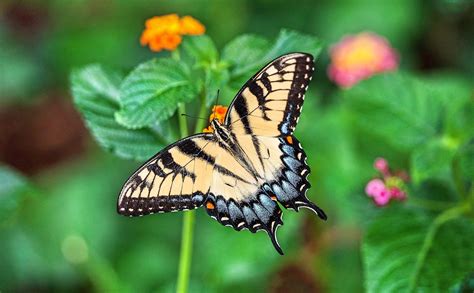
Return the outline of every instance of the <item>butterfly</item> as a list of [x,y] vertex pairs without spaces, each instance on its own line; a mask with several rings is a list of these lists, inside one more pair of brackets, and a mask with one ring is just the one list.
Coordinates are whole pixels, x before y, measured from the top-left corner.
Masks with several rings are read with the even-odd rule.
[[304,53],[289,53],[273,60],[254,75],[240,90],[231,103],[222,124],[215,118],[210,123],[214,132],[191,135],[176,142],[156,154],[143,165],[125,182],[118,199],[118,213],[127,216],[141,216],[156,213],[190,210],[203,206],[209,215],[223,225],[232,227],[237,231],[247,229],[254,233],[259,230],[265,230],[276,250],[283,255],[276,233],[278,227],[283,224],[280,206],[297,211],[301,208],[308,208],[326,221],[326,216],[323,210],[310,201],[305,195],[310,186],[307,179],[310,169],[306,162],[306,155],[300,143],[293,134],[301,112],[306,91],[314,70],[314,60],[312,55]]

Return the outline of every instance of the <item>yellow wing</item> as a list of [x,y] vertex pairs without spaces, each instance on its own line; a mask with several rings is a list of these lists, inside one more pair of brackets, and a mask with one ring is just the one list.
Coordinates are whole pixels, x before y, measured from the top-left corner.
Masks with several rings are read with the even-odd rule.
[[314,63],[313,58],[310,54],[300,53],[292,53],[280,57],[271,62],[261,70],[245,84],[236,96],[230,106],[226,116],[225,123],[234,134],[250,134],[264,136],[270,136],[291,135],[293,132],[298,121],[300,113],[302,109],[305,93],[314,70]]
[[120,193],[117,208],[119,213],[128,216],[140,216],[157,212],[167,212],[193,209],[202,205],[210,188],[211,178],[215,157],[208,153],[213,153],[217,144],[212,134],[198,134],[181,140],[169,146],[158,153],[136,171],[125,183]]

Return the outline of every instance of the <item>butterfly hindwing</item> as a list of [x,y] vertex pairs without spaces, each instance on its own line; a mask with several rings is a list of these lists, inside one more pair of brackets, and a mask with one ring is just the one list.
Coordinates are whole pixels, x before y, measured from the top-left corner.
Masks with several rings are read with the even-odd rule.
[[[253,232],[263,230],[267,232],[278,252],[282,254],[276,235],[277,227],[283,223],[281,219],[282,211],[277,203],[297,211],[302,207],[308,208],[315,212],[321,219],[326,219],[324,212],[318,207],[307,199],[305,194],[310,185],[306,178],[311,171],[306,163],[306,156],[299,142],[294,136],[278,137],[260,137],[249,135],[236,135],[236,141],[246,156],[253,164],[258,176],[254,179],[248,171],[235,172],[240,175],[246,174],[245,178],[235,178],[231,175],[216,171],[214,173],[210,191],[206,201],[205,207],[209,215],[224,225],[230,226],[239,231],[245,228]],[[216,159],[216,163],[222,164],[223,158],[219,156]],[[230,161],[227,163],[237,166],[238,161]]]
[[214,155],[217,144],[211,134],[199,134],[181,140],[171,145],[158,153],[136,171],[125,183],[120,194],[117,208],[119,213],[128,216],[139,216],[159,212],[168,212],[193,209],[202,205],[210,187],[210,176],[214,163]]
[[261,70],[245,84],[236,96],[230,106],[224,123],[236,134],[251,134],[265,136],[270,136],[291,135],[296,127],[303,104],[304,96],[306,91],[314,70],[314,63],[313,58],[310,54],[300,53],[292,53],[280,57],[271,62]]

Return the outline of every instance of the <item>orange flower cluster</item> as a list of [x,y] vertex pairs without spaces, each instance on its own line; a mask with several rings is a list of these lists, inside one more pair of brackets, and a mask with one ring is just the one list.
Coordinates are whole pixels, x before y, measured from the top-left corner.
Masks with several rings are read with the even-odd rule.
[[176,14],[170,14],[166,15],[153,17],[147,20],[145,24],[145,29],[142,33],[140,40],[141,45],[144,46],[148,45],[151,50],[157,52],[163,50],[175,50],[182,41],[182,35],[202,35],[205,31],[205,27],[197,20],[190,16],[185,16],[181,18]]
[[[221,124],[225,122],[224,121],[227,111],[228,108],[225,106],[219,105],[215,105],[212,110],[212,112],[210,116],[209,117],[209,122],[216,118],[218,119],[218,120]],[[212,133],[214,130],[212,126],[210,124],[208,127],[203,129],[203,132],[206,133]]]

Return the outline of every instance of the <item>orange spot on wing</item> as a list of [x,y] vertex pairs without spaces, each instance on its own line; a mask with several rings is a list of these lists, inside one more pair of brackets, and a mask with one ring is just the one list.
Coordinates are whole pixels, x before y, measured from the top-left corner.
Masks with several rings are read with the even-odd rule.
[[215,208],[215,205],[211,202],[207,202],[206,204],[206,208],[211,210]]
[[287,136],[286,139],[289,144],[293,144],[293,141],[292,136]]

